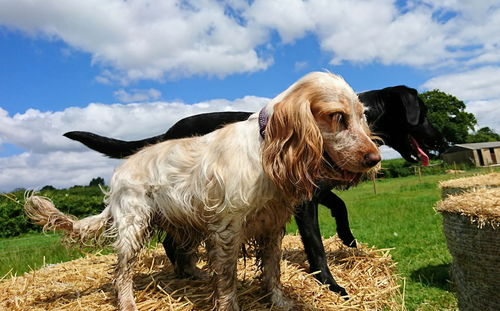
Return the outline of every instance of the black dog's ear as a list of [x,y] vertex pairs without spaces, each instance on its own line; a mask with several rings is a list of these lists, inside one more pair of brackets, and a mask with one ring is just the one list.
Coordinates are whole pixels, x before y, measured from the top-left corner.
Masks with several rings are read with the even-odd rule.
[[405,86],[401,86],[398,90],[400,93],[400,97],[403,103],[406,114],[407,123],[412,126],[417,126],[420,122],[422,115],[425,115],[425,111],[422,110],[426,108],[421,101],[416,90],[412,88],[409,88]]

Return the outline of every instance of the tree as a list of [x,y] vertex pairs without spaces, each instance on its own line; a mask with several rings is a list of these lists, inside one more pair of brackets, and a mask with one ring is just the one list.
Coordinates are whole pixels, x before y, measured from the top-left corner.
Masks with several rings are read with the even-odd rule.
[[105,186],[105,182],[103,178],[99,177],[95,178],[94,178],[90,181],[89,186],[97,186],[102,185],[100,186]]
[[459,100],[454,96],[435,89],[435,90],[425,92],[419,95],[428,108],[428,118],[431,123],[441,134],[443,138],[442,143],[438,146],[436,151],[440,154],[450,147],[451,145],[465,143],[468,136],[469,131],[473,131],[477,121],[474,115],[465,111],[466,106],[463,101]]
[[468,135],[466,141],[469,143],[485,142],[500,141],[500,135],[498,134],[488,127],[483,127],[473,133]]

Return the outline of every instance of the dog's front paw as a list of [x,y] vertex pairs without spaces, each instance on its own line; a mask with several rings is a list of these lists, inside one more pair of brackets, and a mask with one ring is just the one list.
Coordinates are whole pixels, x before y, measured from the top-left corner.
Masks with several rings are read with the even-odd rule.
[[339,294],[341,296],[346,300],[349,300],[346,290],[338,284],[337,284],[335,280],[329,271],[329,270],[324,269],[326,270],[321,270],[317,273],[315,274],[315,278],[323,284],[328,284],[329,289],[334,292]]
[[196,267],[191,268],[193,269],[189,269],[189,271],[185,271],[191,276],[189,277],[195,280],[207,280],[211,277],[210,276],[208,272],[203,270]]
[[347,293],[345,289],[345,288],[342,287],[335,283],[335,284],[330,283],[329,288],[330,290],[339,294],[344,300],[348,300],[349,298]]
[[272,291],[271,296],[271,301],[274,305],[283,309],[284,310],[292,311],[295,310],[295,305],[293,301],[285,296],[281,290],[277,289],[276,289]]
[[181,268],[180,267],[176,267],[175,272],[178,278],[184,279],[203,280],[208,280],[209,278],[209,273],[201,269],[200,269],[195,266],[185,266]]

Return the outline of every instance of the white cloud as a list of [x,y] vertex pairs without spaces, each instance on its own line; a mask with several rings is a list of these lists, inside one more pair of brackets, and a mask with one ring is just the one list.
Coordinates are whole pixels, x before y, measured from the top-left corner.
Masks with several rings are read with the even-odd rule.
[[464,101],[467,107],[467,111],[474,114],[477,118],[479,127],[487,126],[493,129],[500,134],[500,87],[500,67],[496,66],[486,66],[481,68],[460,72],[447,74],[435,77],[425,82],[421,87],[428,90],[438,89],[446,93],[451,94]]
[[[461,1],[409,1],[402,7],[398,7],[394,0],[364,1],[334,0],[286,1],[276,1],[256,0],[244,13],[245,18],[253,23],[279,33],[283,42],[287,43],[299,39],[309,32],[317,37],[322,49],[332,55],[331,64],[339,64],[345,62],[363,63],[378,62],[385,64],[401,64],[425,68],[432,67],[453,66],[465,59],[474,62],[490,63],[496,59],[496,52],[500,43],[500,38],[496,33],[500,26],[500,8],[496,1],[475,1],[470,3]],[[275,18],[281,15],[285,18]]]
[[500,98],[494,100],[482,101],[473,101],[467,102],[467,111],[474,114],[478,120],[478,124],[477,128],[485,127],[489,127],[495,131],[495,132],[500,134],[500,115],[499,111],[500,105]]
[[394,6],[393,1],[357,1],[355,6],[344,1],[336,1],[341,4],[334,15],[329,13],[327,4],[323,1],[321,6],[317,6],[315,10],[320,18],[317,27],[322,49],[333,53],[332,63],[337,64],[347,61],[361,63],[367,63],[377,61],[386,64],[402,64],[416,66],[421,66],[425,64],[431,64],[450,56],[445,49],[445,35],[439,25],[432,20],[432,13],[430,9],[418,7],[403,14]]
[[102,72],[96,79],[101,83],[128,82],[143,79],[177,78],[195,75],[224,76],[231,74],[253,72],[266,69],[273,63],[272,53],[277,42],[271,40],[276,32],[284,44],[290,44],[308,34],[314,34],[324,52],[331,54],[332,65],[347,62],[362,63],[403,64],[427,69],[462,65],[493,64],[498,62],[500,42],[500,6],[496,0],[461,1],[447,0],[407,1],[402,8],[393,0],[368,1],[332,0],[279,0],[275,1],[257,0],[251,2],[231,0],[171,1],[154,0],[146,2],[113,0],[59,1],[0,0],[0,25],[22,30],[32,35],[65,42],[72,48],[90,53],[94,64],[101,66]]
[[204,0],[200,1],[166,1],[160,0],[146,1],[95,0],[79,1],[74,0],[60,1],[56,0],[38,1],[21,0],[17,1],[0,0],[0,24],[22,30],[33,35],[39,35],[56,40],[62,40],[75,48],[92,54],[92,62],[113,71],[103,71],[111,74],[98,77],[99,82],[118,77],[121,83],[142,79],[161,79],[165,75],[179,77],[194,75],[206,75],[223,76],[234,73],[254,72],[268,67],[272,60],[259,57],[256,48],[266,42],[267,34],[256,29],[250,29],[241,25],[236,18],[226,15],[224,5],[217,1]]
[[[435,76],[422,86],[427,89],[438,88],[465,101],[468,110],[476,115],[481,126],[490,126],[500,133],[500,87],[500,53],[500,5],[497,0],[460,1],[456,0],[414,0],[405,2],[405,7],[398,7],[394,0],[360,1],[339,0],[279,1],[256,0],[252,2],[233,0],[168,1],[76,0],[57,1],[0,0],[0,24],[9,29],[20,30],[33,37],[66,42],[68,49],[62,48],[62,58],[76,50],[90,53],[93,64],[101,70],[96,80],[102,83],[128,83],[143,79],[181,78],[195,75],[222,76],[266,70],[272,63],[272,52],[277,50],[275,45],[289,45],[309,34],[315,36],[322,50],[330,56],[332,65],[347,62],[362,63],[402,64],[422,68]],[[0,144],[11,143],[27,151],[22,154],[0,159],[0,189],[19,186],[68,185],[85,182],[111,169],[112,164],[94,152],[86,153],[85,147],[61,136],[65,131],[86,130],[121,139],[138,139],[162,133],[177,120],[191,114],[211,111],[232,110],[257,111],[267,99],[250,96],[233,101],[219,99],[191,105],[180,102],[160,102],[161,94],[158,90],[120,89],[114,95],[124,104],[108,105],[93,103],[84,108],[73,107],[54,112],[31,109],[12,116],[0,107]],[[294,69],[299,70],[308,63],[297,62]],[[72,173],[83,177],[78,183]],[[275,32],[282,42],[273,41]],[[73,159],[80,159],[82,164],[73,163]],[[455,73],[442,73],[451,68]]]
[[258,111],[270,99],[260,97],[248,96],[233,101],[217,99],[190,105],[179,102],[156,102],[140,104],[118,104],[108,105],[93,103],[83,108],[71,107],[57,112],[47,112],[31,109],[22,114],[10,115],[0,107],[0,146],[7,142],[27,151],[21,154],[0,158],[0,191],[9,191],[17,187],[38,188],[48,184],[58,187],[67,187],[76,184],[86,184],[94,177],[100,176],[106,178],[110,176],[117,162],[106,158],[78,143],[62,136],[65,132],[76,130],[88,131],[114,138],[129,140],[140,139],[160,134],[164,132],[179,119],[193,114],[216,111]]
[[399,158],[401,158],[401,155],[394,149],[385,145],[381,145],[379,149],[380,149],[382,159],[385,160]]
[[422,87],[426,89],[439,89],[442,91],[452,94],[462,100],[482,100],[496,98],[500,98],[500,66],[486,66],[479,68],[465,71],[446,74],[434,77],[423,84]]
[[129,92],[125,91],[124,89],[120,89],[114,92],[114,96],[121,102],[127,103],[134,102],[142,102],[158,100],[161,96],[161,91],[151,88],[149,89],[133,89]]
[[315,21],[308,13],[311,2],[307,2],[300,0],[278,0],[274,1],[262,0],[257,0],[245,9],[242,15],[254,25],[270,29],[276,30],[284,43],[289,43],[304,36],[307,31],[313,30],[315,26]]
[[17,188],[34,189],[39,189],[46,185],[51,185],[58,188],[63,188],[75,185],[87,185],[94,177],[103,177],[108,182],[114,167],[120,163],[120,160],[109,159],[93,151],[79,152],[67,152],[57,151],[41,154],[26,152],[21,154],[8,157],[0,157],[0,186],[0,192],[6,192],[11,191]]
[[168,129],[173,123],[182,118],[194,114],[215,111],[258,111],[269,99],[261,97],[248,96],[232,101],[221,99],[216,99],[191,105],[180,102],[155,102],[139,104],[117,104],[109,105],[93,103],[83,108],[72,107],[64,109],[63,111],[47,112],[31,109],[22,114],[17,114],[9,116],[8,112],[0,108],[0,143],[10,143],[29,151],[36,153],[44,153],[63,150],[70,151],[84,150],[81,144],[73,142],[62,136],[65,132],[75,130],[91,131],[102,135],[125,139],[137,139],[162,133]]

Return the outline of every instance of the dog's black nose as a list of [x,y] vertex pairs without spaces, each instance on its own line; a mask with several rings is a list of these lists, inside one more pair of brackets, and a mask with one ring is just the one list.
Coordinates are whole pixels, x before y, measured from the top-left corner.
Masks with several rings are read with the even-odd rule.
[[381,157],[379,153],[369,153],[364,156],[364,163],[366,167],[372,167],[374,166],[381,161]]

